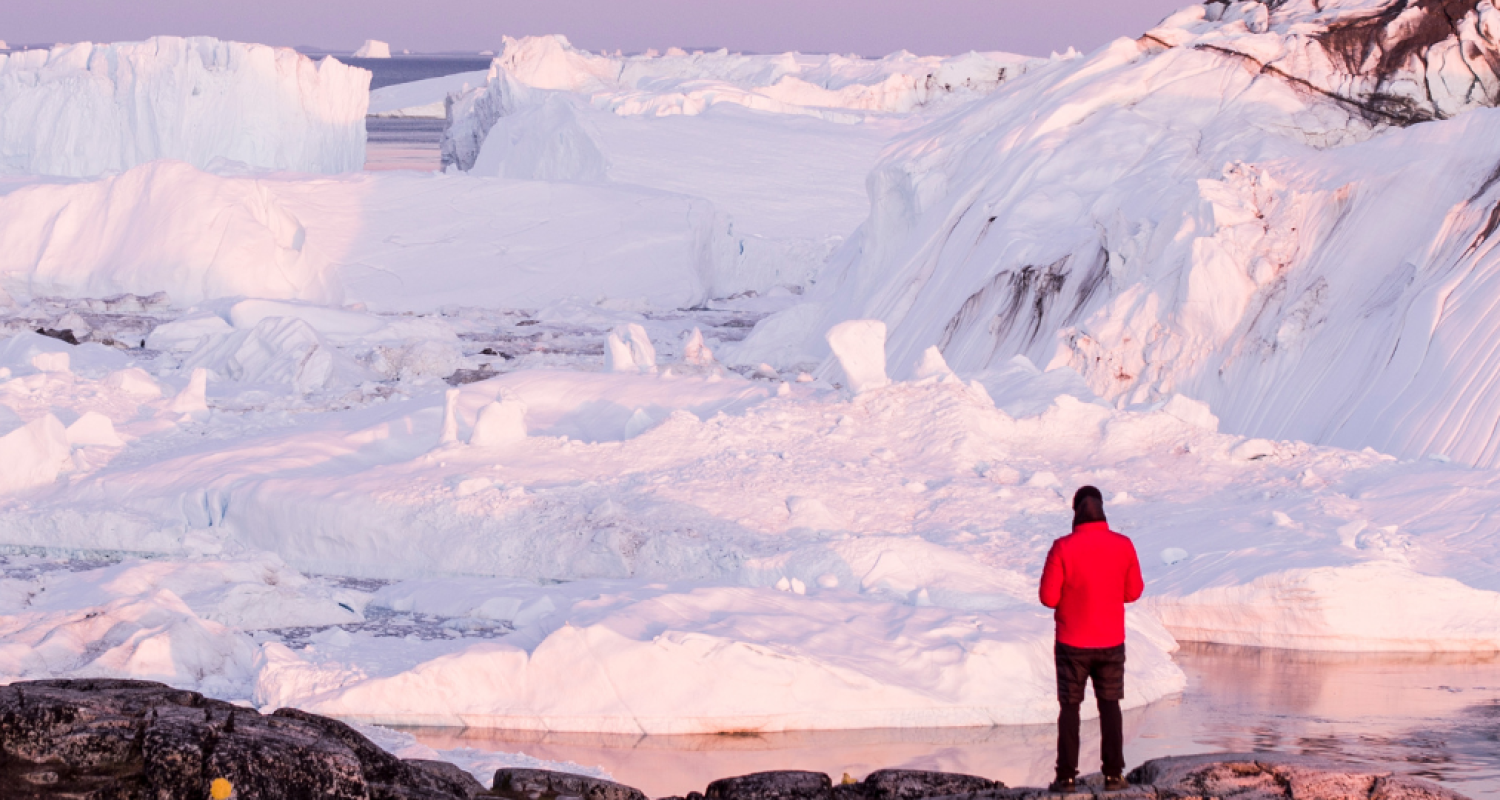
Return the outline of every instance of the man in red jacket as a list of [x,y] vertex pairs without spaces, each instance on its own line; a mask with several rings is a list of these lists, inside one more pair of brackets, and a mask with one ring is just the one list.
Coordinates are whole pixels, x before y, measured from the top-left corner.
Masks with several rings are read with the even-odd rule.
[[1139,563],[1131,539],[1110,530],[1103,511],[1102,495],[1096,487],[1084,485],[1073,498],[1074,519],[1072,533],[1055,540],[1048,554],[1038,593],[1042,604],[1055,610],[1056,631],[1055,656],[1059,705],[1057,777],[1049,789],[1059,792],[1074,792],[1078,768],[1080,713],[1086,683],[1092,678],[1102,733],[1102,767],[1106,790],[1125,789],[1121,701],[1123,697],[1125,666],[1125,604],[1137,601],[1144,589]]

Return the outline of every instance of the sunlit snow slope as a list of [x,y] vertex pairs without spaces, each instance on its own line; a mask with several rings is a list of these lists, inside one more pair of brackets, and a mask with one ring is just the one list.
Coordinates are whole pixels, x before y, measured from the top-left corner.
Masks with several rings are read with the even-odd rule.
[[823,329],[843,318],[878,317],[890,323],[892,361],[904,365],[935,344],[961,373],[1001,365],[1020,353],[1040,364],[1075,368],[1097,394],[1121,404],[1151,401],[1177,391],[1209,403],[1231,431],[1417,455],[1436,452],[1475,464],[1500,464],[1500,405],[1492,388],[1500,317],[1495,312],[1498,137],[1495,7],[1490,1],[1212,4],[1186,8],[1137,40],[1120,39],[1088,58],[1040,67],[970,107],[909,136],[871,176],[872,214],[835,260],[812,306],[764,323],[741,357],[752,362],[799,341],[816,357]]
[[137,42],[106,44],[81,43],[0,55],[0,170],[79,177],[121,170],[155,159],[173,158],[204,167],[221,158],[255,167],[325,173],[359,170],[364,163],[366,110],[369,100],[370,73],[326,57],[317,63],[291,49],[199,38],[162,37]]

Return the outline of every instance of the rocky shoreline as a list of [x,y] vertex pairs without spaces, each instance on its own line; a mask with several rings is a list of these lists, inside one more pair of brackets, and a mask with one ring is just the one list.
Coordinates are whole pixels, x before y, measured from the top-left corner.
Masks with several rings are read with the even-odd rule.
[[[22,681],[0,688],[0,798],[111,798],[200,798],[229,796],[267,800],[319,797],[339,800],[463,800],[493,796],[517,800],[648,800],[638,789],[594,778],[541,770],[501,769],[490,789],[451,763],[396,758],[342,722],[293,709],[266,714],[157,683],[106,679]],[[1126,800],[1209,798],[1319,800],[1463,800],[1463,796],[1425,780],[1324,760],[1274,754],[1218,754],[1152,759],[1130,773],[1131,787],[1106,796]],[[1039,788],[1013,788],[980,777],[908,770],[880,770],[859,781],[835,784],[826,774],[800,771],[768,772],[720,779],[680,800],[924,800],[937,797],[973,800],[1019,800],[1058,796]],[[1098,775],[1081,782],[1077,796],[1105,796]]]

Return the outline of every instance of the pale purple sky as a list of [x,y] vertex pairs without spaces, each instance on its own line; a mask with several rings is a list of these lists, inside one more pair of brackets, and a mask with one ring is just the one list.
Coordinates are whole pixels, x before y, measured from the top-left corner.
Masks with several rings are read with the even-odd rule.
[[970,50],[1002,50],[1039,55],[1073,46],[1087,52],[1115,37],[1138,34],[1172,11],[1195,0],[633,0],[232,0],[0,0],[0,39],[12,44],[132,40],[159,34],[198,35],[282,45],[313,45],[335,50],[352,49],[369,37],[415,52],[494,49],[503,35],[564,33],[578,46],[598,50],[725,46],[737,51],[778,52],[790,50],[878,55],[902,48],[921,54],[948,54]]

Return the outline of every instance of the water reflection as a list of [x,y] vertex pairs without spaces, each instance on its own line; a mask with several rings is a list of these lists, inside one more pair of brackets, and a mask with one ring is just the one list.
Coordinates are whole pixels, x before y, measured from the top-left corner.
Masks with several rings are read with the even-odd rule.
[[[1334,654],[1189,644],[1176,657],[1190,680],[1184,694],[1126,714],[1126,755],[1130,764],[1164,755],[1206,752],[1268,751],[1336,756],[1427,777],[1472,797],[1500,797],[1500,654]],[[910,729],[788,733],[747,736],[628,736],[515,732],[489,729],[406,729],[438,750],[463,747],[521,753],[538,758],[598,766],[654,797],[702,789],[712,778],[770,769],[807,769],[859,777],[884,766],[983,774],[1013,785],[1041,785],[1051,778],[1054,741],[1051,725],[971,729]],[[1086,722],[1083,764],[1098,764],[1098,733]]]

